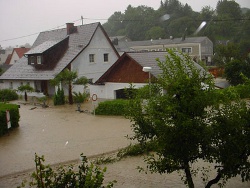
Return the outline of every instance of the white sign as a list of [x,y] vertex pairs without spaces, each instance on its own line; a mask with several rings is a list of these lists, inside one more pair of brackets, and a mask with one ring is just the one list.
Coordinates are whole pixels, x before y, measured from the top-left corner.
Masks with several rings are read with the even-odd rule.
[[11,127],[10,117],[10,113],[9,110],[6,110],[6,116],[7,128],[10,129]]

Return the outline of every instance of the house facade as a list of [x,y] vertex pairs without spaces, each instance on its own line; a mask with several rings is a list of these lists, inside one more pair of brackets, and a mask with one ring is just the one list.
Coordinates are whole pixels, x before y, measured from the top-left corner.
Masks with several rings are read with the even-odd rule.
[[78,26],[76,26],[72,23],[67,23],[66,28],[43,32],[39,34],[32,47],[19,61],[11,66],[0,78],[4,83],[4,88],[17,89],[20,85],[27,84],[34,88],[36,92],[41,92],[47,95],[53,95],[55,92],[55,87],[51,85],[49,81],[52,79],[66,68],[70,70],[77,71],[79,77],[84,76],[88,78],[91,82],[95,82],[120,56],[112,44],[109,38],[100,23],[95,23]]
[[119,52],[129,52],[134,51],[138,52],[141,51],[145,52],[152,51],[166,51],[166,49],[171,49],[177,51],[178,51],[189,54],[190,57],[195,61],[201,60],[202,61],[209,65],[212,63],[213,49],[213,42],[207,37],[188,37],[184,38],[180,38],[160,39],[155,40],[135,41],[123,41],[118,39],[112,38],[112,40],[115,46]]

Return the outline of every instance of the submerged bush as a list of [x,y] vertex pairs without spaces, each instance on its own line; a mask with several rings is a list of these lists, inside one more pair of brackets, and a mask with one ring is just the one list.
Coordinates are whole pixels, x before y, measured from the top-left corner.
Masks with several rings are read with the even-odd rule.
[[[33,178],[31,182],[29,182],[29,186],[32,187],[44,188],[46,187],[51,188],[53,187],[58,188],[62,187],[63,188],[92,188],[90,187],[97,188],[105,188],[105,187],[109,188],[113,186],[116,181],[109,182],[106,186],[103,185],[104,177],[104,173],[106,172],[106,168],[102,169],[100,167],[96,166],[92,163],[88,163],[87,157],[81,154],[81,163],[78,167],[78,170],[74,169],[74,166],[72,165],[61,166],[54,170],[48,165],[44,165],[43,162],[45,161],[44,156],[40,157],[36,154],[35,156],[36,171],[32,173],[32,178]],[[24,180],[22,185],[18,187],[25,187],[26,181]]]
[[14,128],[18,127],[19,125],[20,114],[19,113],[19,106],[14,104],[8,104],[0,103],[0,136],[3,135],[8,132],[8,125],[6,117],[6,112],[8,109],[10,116],[11,129]]
[[128,101],[126,100],[119,99],[117,100],[108,101],[100,102],[98,105],[98,106],[95,111],[95,114],[100,115],[124,115],[126,111],[128,103]]
[[18,99],[18,95],[14,90],[8,89],[3,89],[1,90],[0,91],[0,101],[9,101],[16,100]]

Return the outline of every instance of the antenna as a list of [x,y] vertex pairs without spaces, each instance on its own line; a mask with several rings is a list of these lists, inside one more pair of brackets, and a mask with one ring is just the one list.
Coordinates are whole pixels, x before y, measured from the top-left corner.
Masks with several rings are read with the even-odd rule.
[[83,26],[83,16],[81,16],[82,24]]

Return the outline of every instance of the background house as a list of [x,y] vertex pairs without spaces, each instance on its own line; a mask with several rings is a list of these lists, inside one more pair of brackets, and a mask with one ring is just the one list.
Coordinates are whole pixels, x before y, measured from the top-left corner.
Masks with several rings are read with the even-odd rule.
[[11,54],[13,50],[14,49],[2,49],[0,45],[0,65],[4,64],[5,63],[7,58],[8,58],[9,54],[10,56]]
[[213,44],[211,40],[207,37],[194,37],[178,38],[162,39],[152,40],[138,41],[120,40],[120,38],[117,38],[113,37],[112,39],[113,43],[119,52],[141,51],[163,51],[167,49],[171,49],[185,53],[189,54],[192,59],[193,57],[194,61],[196,61],[201,60],[207,64],[207,65],[211,65],[212,61],[213,51]]
[[20,58],[22,58],[24,54],[30,50],[30,48],[20,47],[22,48],[14,48],[12,52],[8,57],[5,62],[5,64],[12,65],[17,62]]
[[[23,84],[30,84],[37,92],[41,92],[45,94],[53,95],[55,91],[55,87],[50,85],[49,80],[54,79],[56,75],[63,71],[66,68],[78,72],[78,76],[86,76],[90,81],[95,82],[120,56],[112,44],[109,38],[100,23],[95,23],[78,26],[76,26],[72,23],[68,23],[66,28],[42,32],[39,34],[32,47],[25,55],[25,57],[21,58],[18,62],[12,65],[0,78],[4,83],[4,88],[16,89]],[[77,86],[73,89],[78,90]]]

